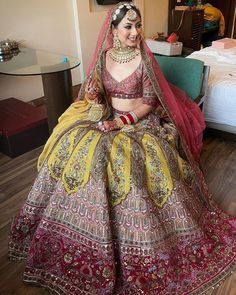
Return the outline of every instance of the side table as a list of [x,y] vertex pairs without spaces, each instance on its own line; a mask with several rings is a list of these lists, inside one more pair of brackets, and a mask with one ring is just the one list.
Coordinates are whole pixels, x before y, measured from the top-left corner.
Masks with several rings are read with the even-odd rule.
[[72,69],[80,65],[80,61],[77,57],[68,56],[52,53],[46,51],[22,47],[19,52],[19,54],[15,56],[10,60],[0,63],[0,74],[16,76],[26,76],[41,75],[43,84],[44,94],[46,100],[49,132],[51,133],[56,124],[57,124],[58,118],[69,106],[73,102],[72,89],[71,69]]

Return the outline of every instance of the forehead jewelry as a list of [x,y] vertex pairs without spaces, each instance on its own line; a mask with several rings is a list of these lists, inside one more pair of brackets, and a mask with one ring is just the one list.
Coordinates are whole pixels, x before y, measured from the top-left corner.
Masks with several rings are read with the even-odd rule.
[[[123,7],[127,7],[125,8],[129,10],[127,12],[126,15],[128,16],[129,20],[135,20],[137,18],[137,14],[132,8],[135,6],[131,3],[127,3],[119,5],[117,9],[114,12],[112,17],[113,21],[115,21],[120,12]],[[130,16],[129,18],[128,14],[129,12]]]
[[133,21],[135,21],[137,19],[137,15],[136,11],[132,10],[134,9],[129,9],[126,14],[128,19],[128,20]]

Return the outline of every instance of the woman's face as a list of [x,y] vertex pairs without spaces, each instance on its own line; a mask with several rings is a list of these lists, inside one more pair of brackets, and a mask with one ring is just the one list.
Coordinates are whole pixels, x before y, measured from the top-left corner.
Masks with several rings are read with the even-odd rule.
[[127,16],[127,14],[120,22],[113,32],[113,34],[115,30],[117,31],[119,40],[120,40],[121,46],[122,48],[127,47],[137,47],[137,46],[139,43],[142,31],[142,25],[140,17],[137,17],[137,19],[133,21],[129,20]]

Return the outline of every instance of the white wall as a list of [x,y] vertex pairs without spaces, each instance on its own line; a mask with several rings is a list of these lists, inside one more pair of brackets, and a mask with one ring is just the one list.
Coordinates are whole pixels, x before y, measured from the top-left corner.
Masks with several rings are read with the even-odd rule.
[[82,55],[83,67],[85,74],[89,64],[92,58],[93,52],[95,48],[98,35],[100,28],[108,10],[110,6],[100,6],[96,4],[95,0],[77,0],[78,19],[79,23],[80,36]]
[[166,35],[168,31],[168,5],[169,1],[167,0],[145,0],[145,12],[144,14],[145,20],[144,24],[145,34],[146,37],[151,37],[157,33],[158,32],[162,32]]
[[[82,60],[82,64],[77,68],[72,70],[73,85],[80,83],[83,79],[83,72],[86,72],[95,47],[98,34],[102,23],[110,6],[100,6],[96,4],[96,0],[30,0],[0,0],[1,5],[0,12],[0,40],[7,38],[18,40],[24,40],[23,44],[29,47],[36,48],[67,55],[78,56]],[[9,97],[14,97],[26,101],[43,96],[42,82],[40,77],[15,77],[0,75],[0,100]],[[145,37],[150,37],[158,31],[162,31],[167,32],[168,0],[134,0],[134,2],[140,9],[143,16]]]
[[[72,0],[13,0],[1,0],[0,17],[0,40],[8,38],[21,41],[24,46],[30,47],[67,55],[77,56],[77,48],[75,38],[75,34],[73,6]],[[41,77],[37,76],[33,77],[17,77],[0,75],[0,98],[15,97],[26,101],[43,96]],[[72,69],[72,77],[74,85],[80,83],[80,68]]]

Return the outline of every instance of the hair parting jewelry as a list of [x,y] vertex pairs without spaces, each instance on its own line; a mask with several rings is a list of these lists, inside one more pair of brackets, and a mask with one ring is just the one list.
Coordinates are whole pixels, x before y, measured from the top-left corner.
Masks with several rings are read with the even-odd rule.
[[[120,12],[123,7],[127,7],[125,8],[128,9],[127,14],[129,10],[132,10],[134,13],[132,13],[132,14],[134,18],[134,14],[135,12],[136,17],[135,15],[135,20],[137,17],[137,13],[133,10],[132,9],[133,6],[134,8],[134,4],[130,3],[126,3],[119,5],[117,9],[114,12],[112,18],[113,20],[117,20],[116,19]],[[131,18],[130,19],[131,21]]]
[[132,10],[134,9],[129,9],[126,14],[128,19],[128,20],[133,21],[135,21],[137,19],[137,15],[136,11]]

